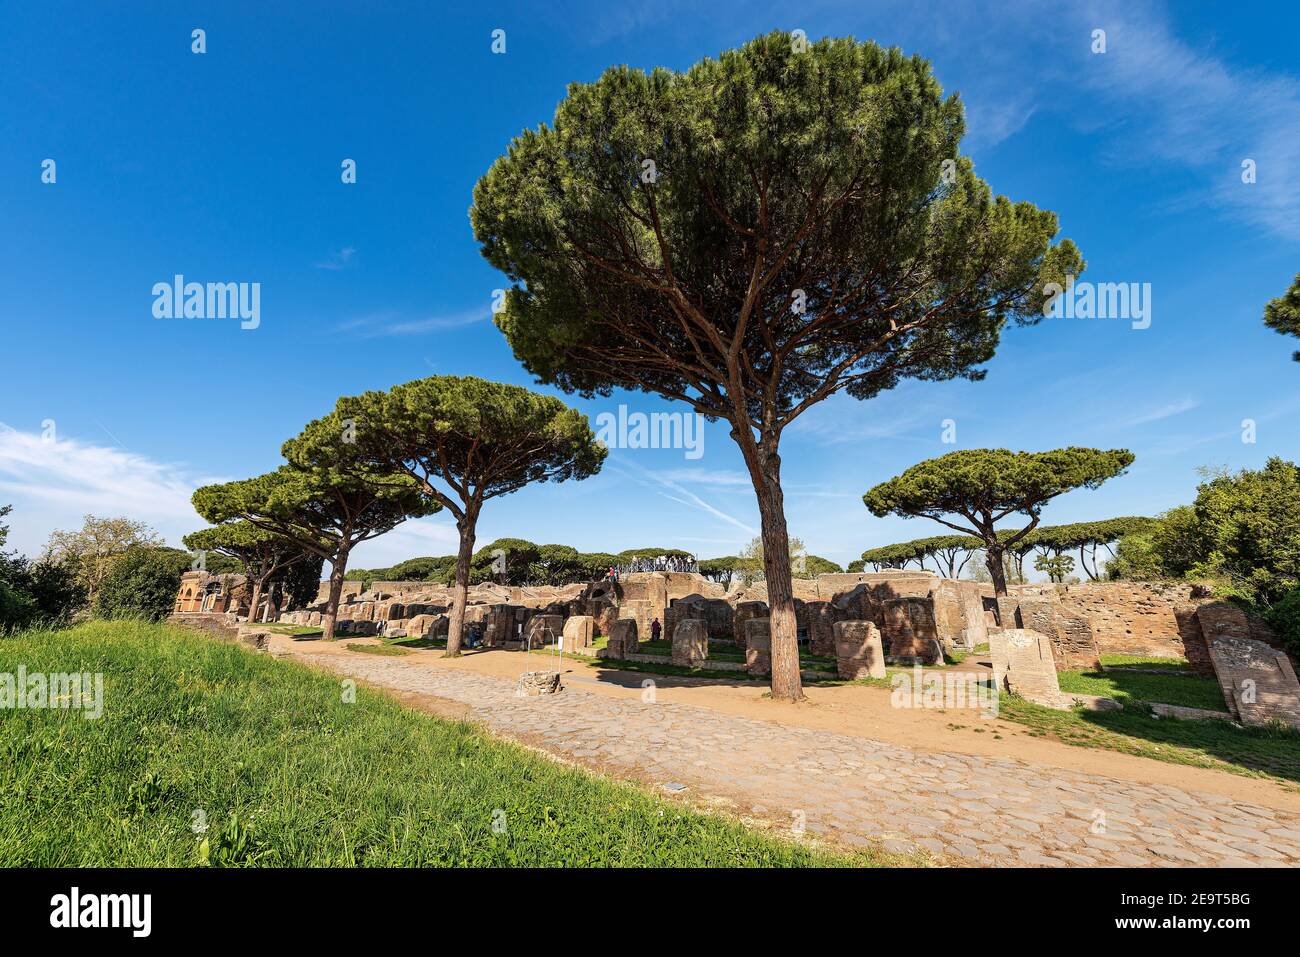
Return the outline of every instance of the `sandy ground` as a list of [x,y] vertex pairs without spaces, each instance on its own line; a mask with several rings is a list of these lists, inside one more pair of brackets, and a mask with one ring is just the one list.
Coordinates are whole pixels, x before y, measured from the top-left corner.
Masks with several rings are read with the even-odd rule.
[[[920,751],[949,752],[1009,758],[1146,784],[1166,784],[1189,790],[1198,790],[1281,810],[1300,813],[1300,788],[1220,771],[1163,762],[1112,751],[1075,746],[1029,734],[1028,727],[1000,719],[986,719],[977,711],[893,708],[889,689],[860,685],[821,688],[806,685],[807,702],[797,704],[776,702],[765,696],[766,684],[707,680],[622,671],[564,659],[562,682],[594,693],[635,698],[643,693],[643,681],[653,680],[658,700],[687,704],[747,718],[823,730],[897,744]],[[514,680],[525,671],[555,670],[557,658],[549,652],[525,653],[493,649],[468,651],[457,659],[443,658],[441,649],[411,649],[407,655],[390,659]],[[362,656],[366,653],[347,650],[347,644],[380,644],[374,639],[344,637],[336,641],[296,641],[276,635],[271,646],[275,653],[290,657],[300,652]],[[406,704],[444,717],[465,718],[471,709],[460,703],[421,694],[397,694]]]

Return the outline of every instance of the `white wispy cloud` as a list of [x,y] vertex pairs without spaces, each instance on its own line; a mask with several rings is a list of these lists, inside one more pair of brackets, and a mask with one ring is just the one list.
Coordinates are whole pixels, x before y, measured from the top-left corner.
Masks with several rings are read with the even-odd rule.
[[[1238,65],[1177,37],[1163,8],[1109,0],[1077,12],[1077,19],[1107,30],[1107,53],[1091,55],[1076,79],[1106,96],[1111,126],[1129,128],[1115,152],[1117,162],[1157,159],[1195,171],[1199,181],[1184,203],[1218,207],[1285,237],[1300,238],[1300,191],[1294,186],[1300,175],[1300,76]],[[1242,183],[1242,161],[1254,160],[1258,179],[1253,185]]]
[[0,422],[0,503],[13,504],[11,545],[28,554],[37,553],[52,529],[79,527],[84,514],[123,516],[147,522],[178,546],[180,536],[205,525],[189,501],[196,486],[221,479],[197,475],[182,465],[157,461],[141,454],[70,438],[46,438],[37,433],[21,431]]
[[361,338],[398,337],[424,334],[437,331],[469,326],[486,320],[490,314],[486,306],[455,313],[448,313],[416,318],[405,317],[391,313],[377,313],[341,322],[335,328],[336,332]]
[[605,466],[611,470],[628,476],[642,484],[651,487],[658,486],[657,492],[664,498],[706,513],[753,536],[758,534],[758,530],[751,525],[711,504],[674,479],[666,477],[664,473],[655,472],[633,464],[625,456],[615,459],[612,455]]
[[315,268],[330,271],[336,271],[341,270],[351,263],[356,251],[354,247],[349,246],[343,248],[332,254],[325,260],[313,264]]
[[1201,404],[1199,400],[1189,397],[1142,412],[1125,420],[1120,425],[1127,426],[1136,426],[1163,420],[1189,411],[1197,407]]

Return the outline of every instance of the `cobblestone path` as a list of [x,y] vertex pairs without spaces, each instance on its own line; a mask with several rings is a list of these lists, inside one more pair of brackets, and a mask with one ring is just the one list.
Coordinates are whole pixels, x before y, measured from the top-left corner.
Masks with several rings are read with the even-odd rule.
[[1080,866],[1294,866],[1300,863],[1300,817],[1287,812],[1163,785],[1146,785],[1014,760],[916,750],[899,745],[737,716],[688,705],[594,694],[571,686],[558,695],[515,698],[513,681],[394,658],[316,653],[294,649],[293,659],[377,686],[451,700],[472,708],[472,717],[493,731],[615,775],[654,784],[685,783],[693,796],[730,801],[735,812],[771,819],[850,846],[877,844],[896,853],[920,852],[977,865]]

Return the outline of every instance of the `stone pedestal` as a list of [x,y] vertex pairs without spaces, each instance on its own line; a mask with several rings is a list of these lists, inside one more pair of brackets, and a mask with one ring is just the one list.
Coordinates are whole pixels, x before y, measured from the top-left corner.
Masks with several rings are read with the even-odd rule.
[[839,676],[847,680],[856,680],[866,678],[884,678],[886,674],[882,639],[875,623],[864,621],[841,621],[833,626],[835,651]]
[[771,672],[771,637],[770,618],[748,618],[744,625],[743,641],[746,653],[746,668],[749,673],[755,675],[763,675]]
[[1014,628],[1004,630],[989,638],[993,655],[995,677],[998,681],[998,686],[1032,702],[1056,708],[1066,707],[1060,690],[1051,642],[1048,636],[1031,630]]
[[679,622],[674,631],[671,656],[673,664],[691,666],[708,658],[708,635],[706,622],[699,619],[686,619]]

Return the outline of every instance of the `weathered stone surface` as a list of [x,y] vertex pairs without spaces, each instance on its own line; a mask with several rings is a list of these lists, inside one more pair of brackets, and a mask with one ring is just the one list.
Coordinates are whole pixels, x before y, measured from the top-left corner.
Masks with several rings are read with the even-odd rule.
[[[317,642],[299,642],[288,649],[300,661],[401,693],[413,693],[461,702],[489,729],[618,778],[683,782],[703,800],[724,799],[788,829],[791,808],[806,809],[808,831],[832,842],[855,846],[883,840],[908,840],[940,856],[966,856],[973,844],[993,862],[1053,866],[1065,863],[1069,852],[1096,865],[1153,866],[1162,862],[1213,867],[1232,863],[1300,865],[1300,817],[1279,798],[1258,801],[1168,785],[1152,786],[1128,776],[1109,776],[1005,757],[918,749],[874,739],[867,728],[859,734],[838,733],[733,714],[680,701],[648,700],[639,686],[614,693],[575,686],[549,697],[515,697],[516,678],[478,674],[431,657],[322,653]],[[1095,807],[1105,811],[1105,834],[1096,833]],[[1267,840],[1244,836],[1241,831],[1267,833]],[[1154,852],[1189,854],[1190,860]]]
[[[995,676],[1001,671],[1005,689],[1035,703],[1058,708],[1066,707],[1061,695],[1050,638],[1029,629],[1003,629],[998,635],[996,643],[991,639],[991,647],[995,653],[994,666]],[[999,669],[998,656],[1003,658]]]
[[531,697],[554,693],[561,690],[559,671],[537,671],[521,674],[518,680],[515,693],[517,697]]
[[539,614],[531,617],[528,622],[524,634],[524,640],[527,648],[537,648],[553,644],[560,640],[564,630],[564,617],[557,614]]
[[608,657],[625,659],[632,655],[640,653],[636,620],[630,619],[619,619],[613,624],[607,645]]
[[1012,595],[1022,598],[1057,601],[1068,611],[1088,620],[1100,654],[1127,654],[1160,657],[1188,657],[1190,662],[1194,653],[1184,647],[1187,642],[1197,643],[1202,639],[1194,614],[1196,607],[1213,601],[1202,586],[1187,582],[1098,581],[1059,585],[1039,584],[1011,586]]
[[1209,654],[1229,709],[1243,724],[1259,726],[1276,721],[1300,728],[1300,684],[1287,654],[1249,637],[1250,625],[1243,611],[1230,603],[1201,606],[1198,610],[1198,617],[1206,638]]
[[590,654],[590,648],[594,639],[594,619],[590,616],[577,615],[569,617],[565,622],[562,630],[563,650],[567,653]]
[[743,638],[746,655],[746,669],[750,674],[759,675],[771,673],[771,623],[769,618],[750,618],[745,621]]
[[886,674],[883,645],[879,631],[874,623],[865,621],[842,621],[834,624],[834,641],[839,677],[849,680],[857,680],[865,678],[884,678]]
[[747,636],[746,623],[753,619],[766,619],[770,617],[768,607],[765,602],[751,601],[745,601],[736,605],[733,615],[733,636],[738,645],[743,647]]
[[905,663],[939,664],[943,661],[942,648],[939,642],[934,615],[934,604],[931,598],[903,597],[887,599],[883,602],[883,624],[880,629],[882,640],[885,644],[888,655]]
[[806,624],[809,647],[812,654],[827,657],[835,657],[835,645],[834,626],[836,622],[835,609],[829,601],[818,600],[805,603]]
[[706,622],[700,619],[687,619],[678,623],[672,642],[672,663],[680,665],[693,665],[708,658],[708,635]]
[[1008,598],[997,600],[1004,627],[1034,630],[1048,636],[1051,642],[1055,663],[1058,670],[1092,670],[1100,667],[1099,652],[1088,620],[1055,601]]

